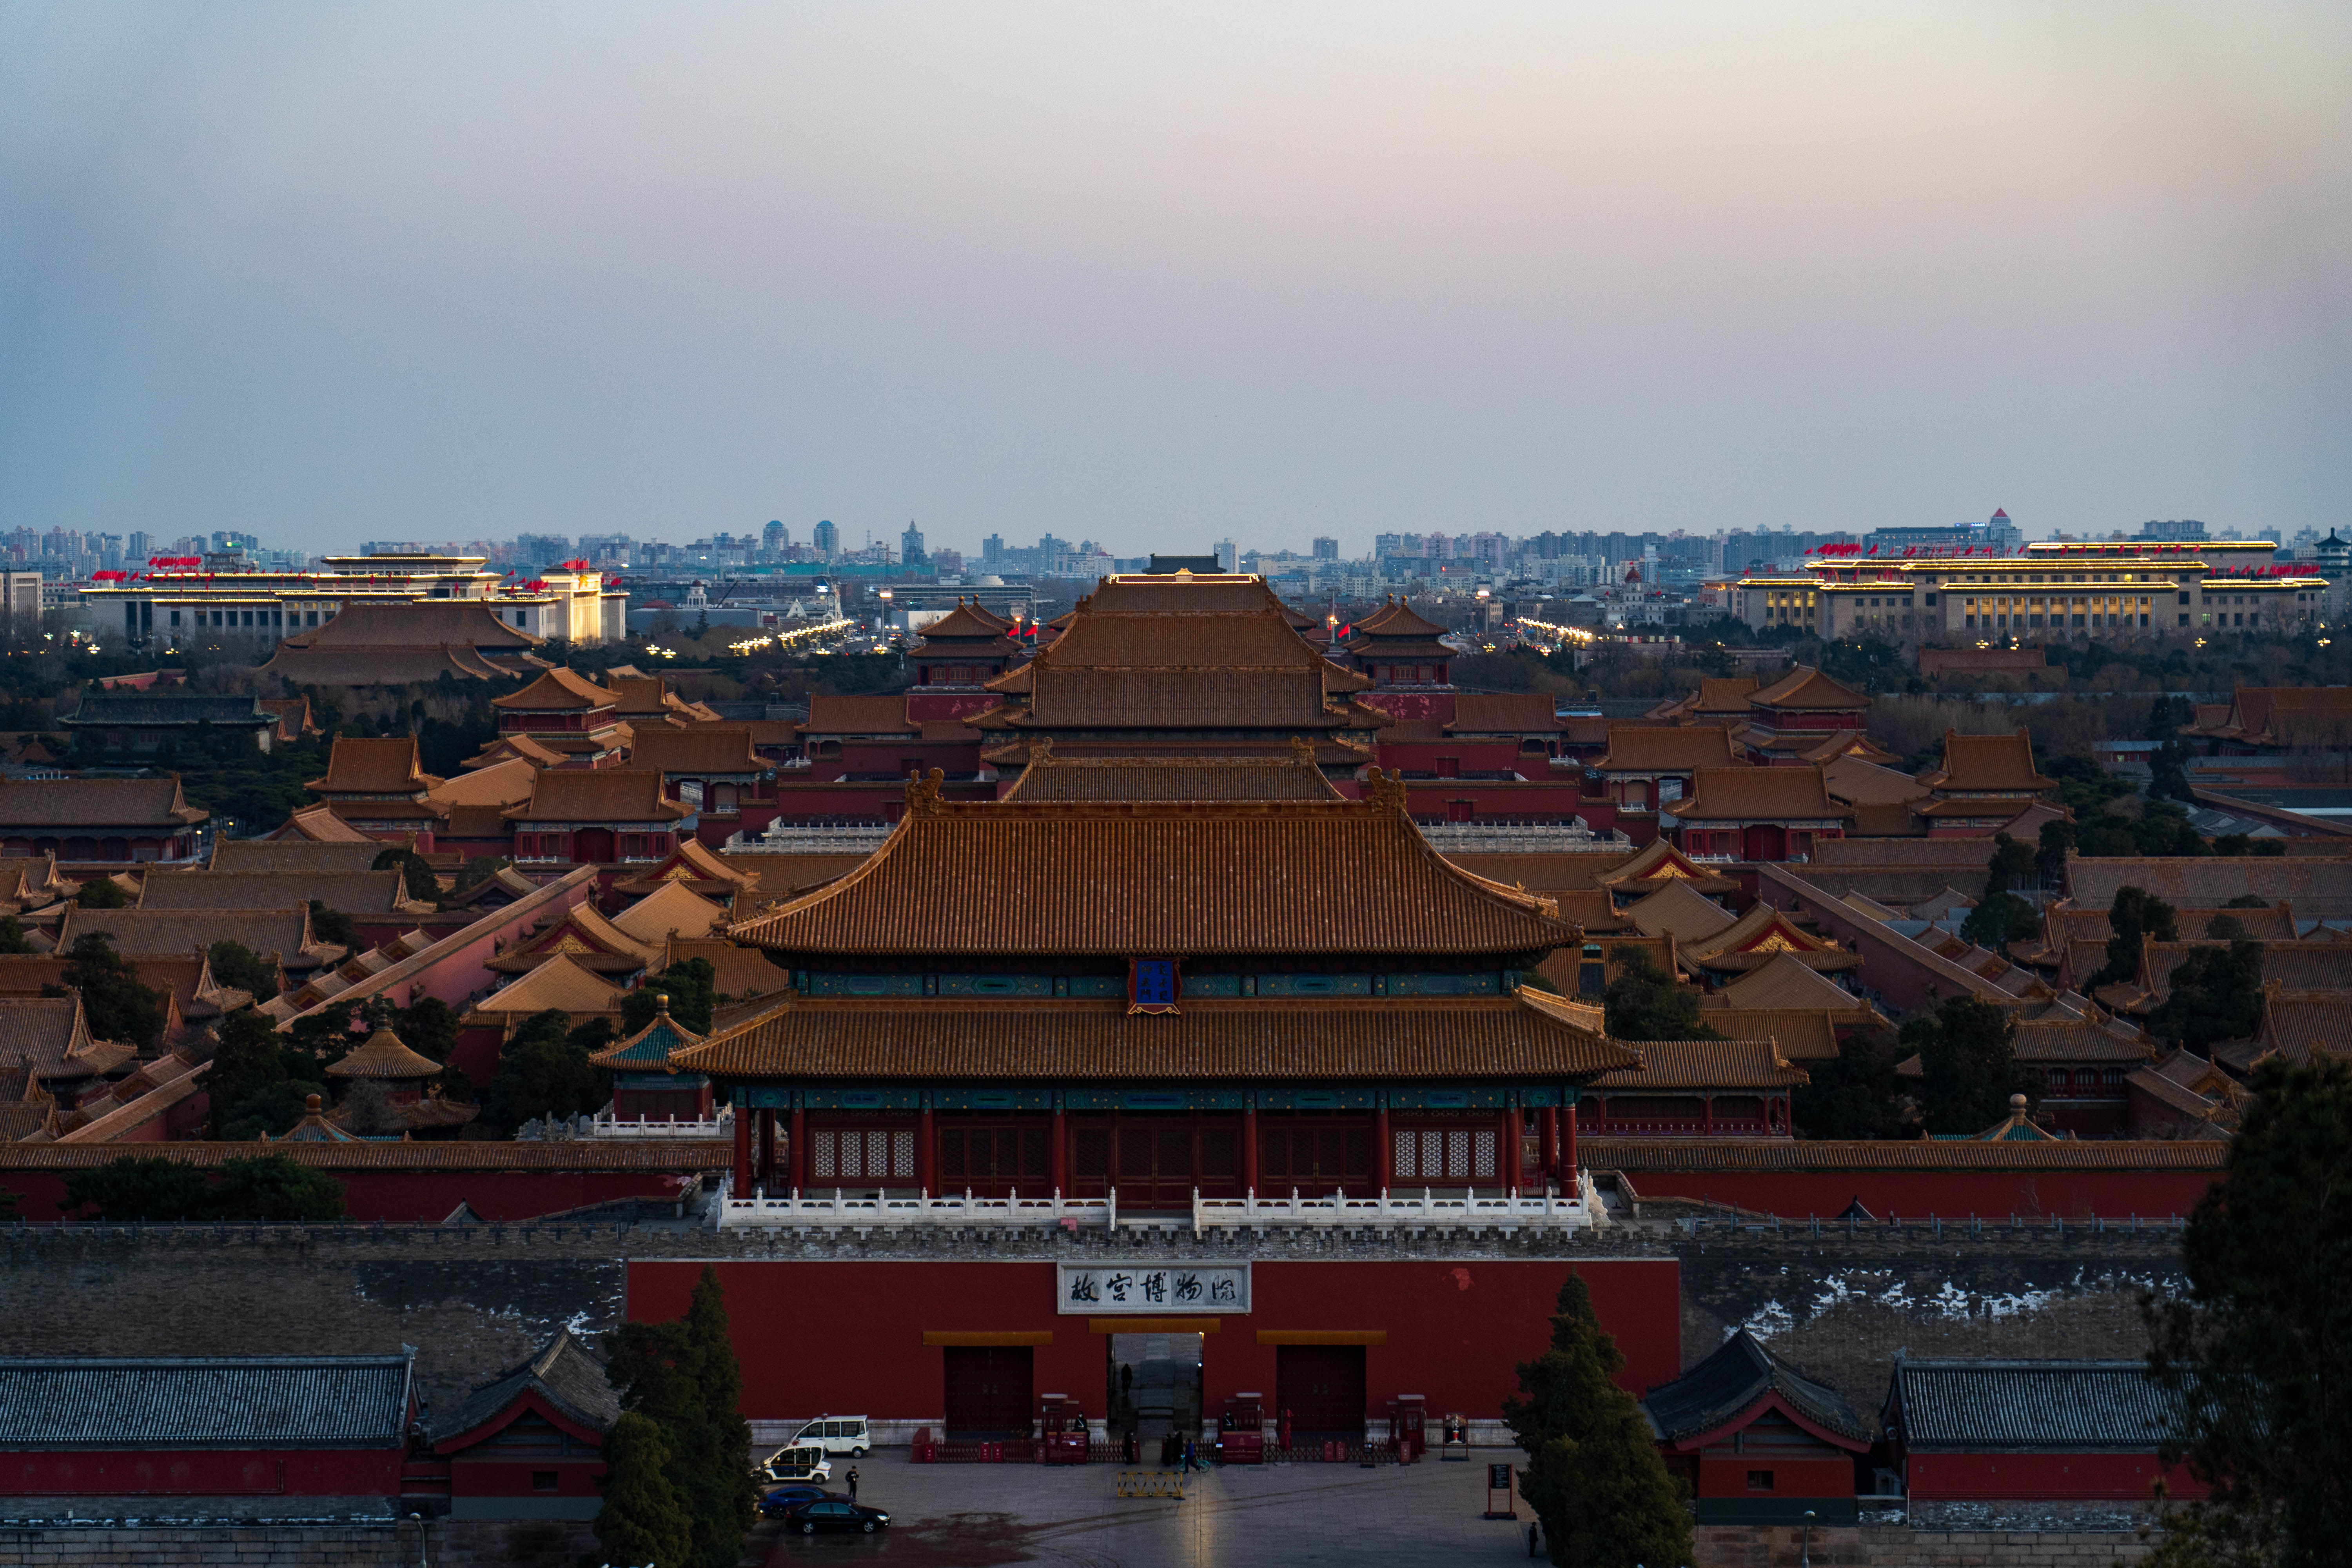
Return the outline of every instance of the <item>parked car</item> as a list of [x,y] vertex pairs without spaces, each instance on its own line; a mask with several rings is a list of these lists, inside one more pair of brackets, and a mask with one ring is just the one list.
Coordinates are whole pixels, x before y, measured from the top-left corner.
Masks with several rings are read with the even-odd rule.
[[768,1481],[788,1483],[829,1480],[831,1472],[830,1459],[822,1447],[795,1442],[772,1453],[759,1468],[758,1474]]
[[821,1446],[828,1455],[846,1454],[854,1458],[864,1458],[872,1445],[866,1415],[827,1415],[808,1422],[791,1440],[792,1445]]
[[891,1518],[886,1510],[856,1504],[839,1499],[826,1497],[795,1505],[785,1512],[786,1528],[808,1535],[823,1531],[860,1531],[869,1534],[887,1526]]
[[804,1483],[766,1489],[758,1507],[764,1517],[781,1517],[802,1504],[824,1499],[848,1500],[845,1494],[829,1491],[818,1486]]

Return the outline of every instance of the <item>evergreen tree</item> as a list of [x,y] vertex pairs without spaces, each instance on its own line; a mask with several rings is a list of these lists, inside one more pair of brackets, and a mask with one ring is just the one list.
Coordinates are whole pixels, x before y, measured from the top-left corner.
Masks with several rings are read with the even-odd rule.
[[205,1087],[209,1097],[216,1136],[232,1137],[226,1129],[251,1117],[247,1103],[289,1079],[284,1053],[268,1017],[250,1009],[242,1009],[224,1020]]
[[312,936],[319,942],[341,946],[348,950],[356,950],[360,945],[360,938],[355,924],[348,914],[329,907],[321,900],[310,900]]
[[263,1222],[326,1221],[340,1219],[344,1214],[344,1190],[341,1184],[322,1172],[298,1164],[282,1153],[226,1160],[206,1200],[206,1218]]
[[1989,887],[1963,921],[1959,933],[1962,939],[1992,952],[2000,952],[2008,942],[2032,937],[2040,928],[2040,919],[2033,908],[2014,893]]
[[709,1031],[715,1001],[715,970],[707,959],[694,958],[674,965],[624,997],[622,1034],[634,1035],[653,1022],[666,996],[667,1008],[674,1021],[698,1035]]
[[131,901],[127,893],[110,878],[100,877],[82,885],[74,901],[82,909],[120,909],[128,907]]
[[1583,1280],[1571,1272],[1559,1291],[1548,1351],[1517,1368],[1522,1394],[1505,1400],[1501,1415],[1529,1460],[1523,1472],[1522,1494],[1539,1515],[1553,1563],[1584,1568],[1634,1568],[1634,1564],[1673,1565],[1692,1561],[1691,1526],[1678,1484],[1668,1473],[1633,1396],[1612,1381],[1625,1363],[1612,1336],[1601,1331]]
[[2107,946],[2107,963],[2091,980],[2086,989],[2134,978],[2139,968],[2143,935],[2166,942],[2178,941],[2175,910],[2169,904],[2141,889],[2127,885],[2117,889],[2109,912],[2112,934]]
[[1630,945],[1618,945],[1611,954],[1621,969],[1603,992],[1604,1026],[1611,1037],[1627,1041],[1717,1039],[1725,1037],[1702,1024],[1696,994],[1682,987],[1652,962],[1644,951]]
[[501,1050],[499,1071],[484,1098],[485,1111],[492,1121],[510,1129],[537,1117],[569,1117],[598,1110],[609,1098],[609,1075],[590,1065],[587,1052],[573,1039],[568,1014],[551,1009],[527,1019]]
[[1841,1043],[1836,1059],[1811,1065],[1810,1081],[1792,1090],[1791,1117],[1800,1136],[1820,1139],[1875,1139],[1897,1136],[1902,1132],[1895,1053],[1885,1031],[1856,1031]]
[[2006,832],[1999,832],[1994,837],[1994,852],[1989,862],[1989,890],[2009,890],[2023,885],[2037,875],[2037,858],[2034,850],[2011,837]]
[[2074,825],[2061,819],[2043,824],[2041,829],[2034,861],[2036,874],[2045,887],[2058,887],[2063,875],[2066,853],[2077,845]]
[[2008,1115],[2010,1095],[2016,1092],[2038,1093],[2039,1076],[2016,1065],[2012,1047],[2013,1025],[2000,1007],[1966,995],[1946,999],[1935,1013],[1907,1020],[1900,1033],[1901,1046],[1919,1053],[1924,1075],[1920,1094],[1923,1120],[1928,1133],[1969,1134],[1983,1131]]
[[628,1322],[614,1332],[608,1374],[620,1392],[624,1408],[641,1413],[658,1424],[671,1457],[667,1472],[692,1529],[689,1561],[699,1568],[733,1568],[749,1520],[737,1500],[751,1497],[748,1435],[736,1415],[723,1427],[712,1419],[714,1402],[705,1378],[725,1380],[729,1369],[714,1367],[700,1341],[690,1312],[688,1319],[661,1323]]
[[207,952],[214,979],[218,984],[248,992],[257,1004],[273,999],[279,994],[278,975],[275,965],[232,939],[213,942]]
[[2201,947],[2192,950],[2171,973],[2169,994],[2147,1020],[2149,1033],[2208,1055],[2215,1043],[2249,1037],[2260,1027],[2263,1002],[2263,944],[2245,939],[2243,924],[2222,915],[2210,923],[2236,928],[2227,948]]
[[606,1560],[617,1563],[684,1564],[690,1550],[689,1521],[669,1478],[673,1458],[660,1425],[647,1415],[633,1411],[621,1414],[604,1442],[604,1456],[607,1468],[604,1500],[593,1526]]
[[379,854],[372,865],[374,869],[397,868],[403,871],[404,891],[409,898],[438,906],[441,895],[437,878],[427,860],[404,847],[393,847]]
[[44,996],[61,996],[72,992],[80,994],[89,1030],[95,1038],[127,1043],[151,1049],[160,1043],[168,1017],[166,994],[140,984],[133,967],[115,951],[111,935],[90,931],[76,938],[62,973],[64,986],[44,985]]
[[26,937],[20,921],[13,914],[0,915],[0,954],[21,955],[30,954],[35,951]]
[[2352,1382],[2352,1068],[2316,1055],[2308,1066],[2267,1060],[2251,1080],[2255,1098],[2229,1149],[2227,1178],[2208,1188],[2182,1238],[2187,1290],[2149,1303],[2151,1375],[2176,1398],[2181,1432],[2166,1458],[2185,1460],[2212,1493],[2172,1518],[2156,1561],[2165,1568],[2237,1563],[2303,1568],[2343,1563],[2352,1534],[2352,1429],[2341,1419],[2340,1392]]
[[706,1264],[693,1291],[685,1324],[696,1367],[697,1384],[713,1455],[694,1500],[698,1559],[712,1568],[732,1568],[756,1516],[758,1489],[747,1463],[753,1436],[740,1411],[742,1383],[740,1363],[732,1345],[721,1285],[714,1268]]

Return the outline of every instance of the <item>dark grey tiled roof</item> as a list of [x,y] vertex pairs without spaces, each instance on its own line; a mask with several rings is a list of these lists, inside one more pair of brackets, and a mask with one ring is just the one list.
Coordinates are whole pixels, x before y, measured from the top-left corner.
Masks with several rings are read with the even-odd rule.
[[2135,1361],[1898,1361],[1889,1393],[1888,1424],[1914,1451],[2144,1451],[2157,1447],[2171,1424],[2169,1396],[2148,1380],[2144,1363]]
[[1778,1393],[1790,1407],[1819,1426],[1865,1445],[1869,1433],[1844,1400],[1832,1389],[1802,1376],[1743,1328],[1711,1355],[1679,1378],[1654,1389],[1641,1401],[1641,1407],[1659,1437],[1671,1441],[1701,1434],[1731,1420],[1768,1393]]
[[142,692],[104,693],[92,691],[83,696],[78,711],[62,720],[67,725],[166,725],[208,723],[256,726],[275,722],[275,717],[260,708],[257,700],[249,695],[160,695]]
[[473,1391],[451,1418],[435,1423],[434,1439],[440,1443],[472,1430],[497,1415],[527,1391],[535,1391],[582,1425],[607,1432],[621,1412],[618,1395],[607,1379],[604,1364],[566,1330],[560,1330],[532,1357],[501,1377]]
[[0,1449],[238,1447],[242,1448],[394,1447],[405,1443],[413,1358],[404,1354],[373,1356],[210,1358],[0,1358]]

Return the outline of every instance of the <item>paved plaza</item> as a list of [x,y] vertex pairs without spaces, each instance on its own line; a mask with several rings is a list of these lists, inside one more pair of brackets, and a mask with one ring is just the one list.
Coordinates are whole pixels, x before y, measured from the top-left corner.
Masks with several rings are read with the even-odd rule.
[[762,1523],[761,1537],[775,1543],[764,1561],[772,1568],[871,1562],[930,1568],[984,1568],[1024,1563],[1083,1565],[1087,1568],[1233,1568],[1258,1564],[1299,1568],[1391,1563],[1401,1555],[1452,1563],[1526,1563],[1528,1511],[1522,1504],[1517,1522],[1482,1521],[1487,1462],[1517,1458],[1516,1450],[1479,1450],[1473,1463],[1426,1461],[1410,1467],[1304,1464],[1231,1468],[1197,1474],[1185,1501],[1115,1498],[1116,1466],[1049,1468],[1034,1465],[910,1465],[894,1454],[860,1463],[860,1501],[889,1510],[893,1526],[877,1538],[845,1535],[777,1538],[774,1524]]

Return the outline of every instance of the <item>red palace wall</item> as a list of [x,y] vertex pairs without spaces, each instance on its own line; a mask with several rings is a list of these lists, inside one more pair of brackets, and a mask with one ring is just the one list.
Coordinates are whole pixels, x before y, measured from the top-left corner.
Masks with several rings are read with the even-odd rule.
[[2189,1215],[2216,1173],[2198,1171],[2057,1170],[2010,1171],[1859,1170],[1702,1172],[1633,1171],[1626,1177],[1641,1198],[1698,1198],[1795,1220],[1835,1215],[1857,1200],[1875,1217],[1966,1219],[1970,1215],[2004,1224],[2012,1214],[2030,1220],[2097,1215],[2115,1222],[2135,1215],[2145,1220]]
[[1990,1500],[2046,1498],[2075,1500],[2114,1499],[2146,1501],[2155,1480],[2161,1477],[2173,1498],[2203,1498],[2210,1489],[2179,1467],[2165,1468],[2154,1454],[2009,1453],[1910,1454],[1906,1457],[1906,1493],[1913,1500]]
[[206,1450],[19,1452],[0,1456],[0,1496],[129,1495],[277,1495],[326,1497],[399,1496],[404,1447],[352,1450]]
[[[1204,1409],[1213,1415],[1236,1392],[1275,1398],[1276,1347],[1256,1342],[1263,1331],[1382,1331],[1386,1342],[1366,1348],[1368,1415],[1403,1393],[1423,1395],[1433,1418],[1450,1410],[1489,1420],[1517,1386],[1514,1365],[1544,1349],[1558,1289],[1570,1270],[1586,1279],[1601,1321],[1628,1358],[1617,1382],[1636,1394],[1680,1374],[1679,1263],[1662,1258],[1580,1261],[1472,1261],[1258,1262],[1252,1267],[1253,1312],[1222,1317],[1203,1340]],[[743,1414],[754,1420],[800,1419],[831,1410],[884,1420],[940,1420],[944,1409],[942,1348],[924,1343],[926,1332],[1051,1334],[1034,1347],[1033,1395],[1067,1394],[1091,1416],[1104,1415],[1107,1345],[1087,1317],[1056,1312],[1055,1265],[1045,1262],[717,1261],[744,1378]],[[631,1260],[627,1269],[626,1314],[631,1321],[666,1321],[684,1315],[702,1261]]]

